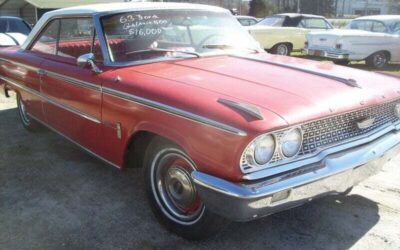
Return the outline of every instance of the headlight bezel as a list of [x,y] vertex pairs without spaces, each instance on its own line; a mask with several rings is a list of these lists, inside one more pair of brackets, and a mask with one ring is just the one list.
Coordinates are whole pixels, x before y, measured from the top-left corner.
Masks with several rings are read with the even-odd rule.
[[[293,127],[283,133],[284,134],[280,137],[279,144],[280,156],[284,159],[289,159],[293,158],[298,155],[302,147],[303,141],[303,130],[300,128],[302,127]],[[287,156],[284,152],[283,147],[283,138],[293,131],[294,131],[297,130],[299,131],[300,139],[300,143],[298,148],[296,152],[296,153],[291,156]]]
[[[240,168],[243,173],[247,173],[256,171],[262,169],[275,166],[271,161],[277,156],[286,161],[294,160],[298,155],[301,150],[303,143],[303,136],[304,132],[300,125],[278,130],[262,134],[253,139],[246,147],[241,156]],[[267,163],[263,164],[258,164],[255,158],[255,147],[257,141],[261,138],[266,136],[270,136],[274,139],[275,143],[275,148],[273,152],[272,156]],[[292,156],[288,157],[283,154],[282,149],[282,140],[283,136],[293,130],[300,130],[301,139],[300,146],[296,153]]]

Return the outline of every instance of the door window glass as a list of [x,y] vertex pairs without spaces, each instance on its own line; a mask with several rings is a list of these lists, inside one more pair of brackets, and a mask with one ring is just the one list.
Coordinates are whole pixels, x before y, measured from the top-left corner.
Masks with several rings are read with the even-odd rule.
[[60,36],[57,55],[65,57],[73,58],[77,58],[82,55],[92,52],[92,48],[94,32],[94,27],[93,22],[91,18],[71,18],[69,19],[62,19],[60,23],[61,26],[60,31]]
[[320,18],[303,18],[299,24],[300,27],[303,27],[309,29],[326,29],[330,28],[325,20]]
[[387,31],[385,25],[381,22],[375,21],[373,22],[372,31],[375,32],[386,33]]
[[49,23],[45,29],[41,34],[38,39],[35,43],[32,48],[32,51],[40,52],[42,53],[55,55],[56,53],[57,42],[58,38],[59,28],[59,20],[55,20],[50,23]]

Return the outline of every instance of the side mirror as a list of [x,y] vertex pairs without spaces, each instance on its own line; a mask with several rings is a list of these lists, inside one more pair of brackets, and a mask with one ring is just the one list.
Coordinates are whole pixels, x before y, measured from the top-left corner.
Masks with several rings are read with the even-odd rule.
[[82,68],[84,68],[88,66],[90,66],[93,72],[98,73],[102,73],[102,70],[98,68],[94,61],[95,57],[93,53],[86,53],[88,54],[84,54],[78,57],[77,61],[77,65]]

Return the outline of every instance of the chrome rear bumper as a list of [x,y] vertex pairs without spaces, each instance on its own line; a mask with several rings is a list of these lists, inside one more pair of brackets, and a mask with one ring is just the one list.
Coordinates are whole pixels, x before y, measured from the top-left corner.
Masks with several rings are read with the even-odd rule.
[[378,172],[384,164],[391,160],[394,156],[400,153],[400,132],[391,132],[367,144],[366,144],[329,155],[320,161],[300,168],[296,171],[268,179],[247,183],[234,183],[196,171],[192,173],[199,194],[208,208],[217,214],[235,221],[248,221],[300,205],[315,198],[344,192],[355,185]]

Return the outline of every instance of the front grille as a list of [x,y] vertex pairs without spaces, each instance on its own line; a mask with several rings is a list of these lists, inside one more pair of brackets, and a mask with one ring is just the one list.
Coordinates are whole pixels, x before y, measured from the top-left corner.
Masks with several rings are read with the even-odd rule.
[[[303,146],[299,153],[300,156],[314,153],[319,149],[364,135],[385,125],[398,121],[398,118],[395,113],[395,106],[397,101],[391,102],[368,108],[328,118],[311,122],[301,126],[303,130]],[[359,129],[357,126],[357,122],[367,118],[375,118],[373,125],[364,129]]]
[[[395,113],[395,105],[400,102],[397,100],[376,106],[327,118],[311,122],[301,125],[303,132],[303,144],[298,156],[303,157],[313,154],[322,149],[348,140],[355,139],[372,131],[391,123],[395,122],[399,120]],[[356,123],[366,118],[376,118],[372,126],[365,129],[359,129]],[[270,165],[278,165],[283,159],[280,153],[276,152],[270,162]],[[284,134],[284,130],[274,134],[279,139]]]

